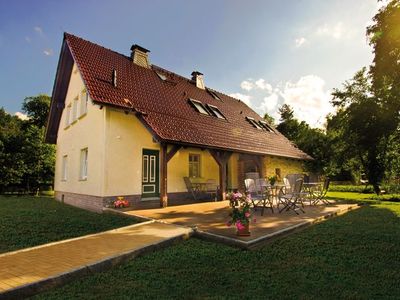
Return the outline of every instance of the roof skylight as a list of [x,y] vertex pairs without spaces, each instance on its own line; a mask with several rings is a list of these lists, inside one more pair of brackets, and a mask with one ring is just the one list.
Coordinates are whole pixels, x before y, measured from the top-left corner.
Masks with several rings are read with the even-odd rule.
[[273,132],[273,130],[269,124],[267,122],[263,121],[259,121],[260,125],[266,130],[270,132]]
[[207,89],[207,91],[213,98],[217,100],[222,101],[222,99],[213,91],[209,89]]
[[246,117],[246,120],[252,125],[256,128],[261,130],[263,129],[260,124],[256,122],[254,118],[250,117]]
[[166,81],[167,80],[167,76],[161,73],[157,72],[156,73],[161,80]]
[[212,105],[207,104],[207,106],[210,112],[216,117],[220,119],[226,119],[225,117],[217,107]]
[[203,104],[199,101],[191,99],[189,99],[190,102],[199,113],[207,115],[211,115],[209,113]]

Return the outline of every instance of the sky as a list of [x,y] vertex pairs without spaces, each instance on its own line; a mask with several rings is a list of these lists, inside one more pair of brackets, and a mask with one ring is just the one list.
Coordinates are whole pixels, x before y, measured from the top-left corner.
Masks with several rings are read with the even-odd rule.
[[268,113],[279,121],[278,108],[285,103],[293,107],[297,118],[305,121],[313,127],[323,127],[326,114],[334,111],[330,103],[332,88],[338,88],[358,70],[371,63],[373,55],[365,34],[366,28],[378,10],[377,0],[306,0],[268,1],[206,0],[202,1],[160,0],[135,1],[131,0],[79,0],[58,1],[48,0],[0,0],[0,107],[13,114],[20,114],[23,98],[41,93],[51,95],[64,31],[68,32],[126,55],[130,54],[131,44],[138,44],[150,50],[150,62],[189,78],[194,69],[203,73],[206,86],[243,100],[261,115]]

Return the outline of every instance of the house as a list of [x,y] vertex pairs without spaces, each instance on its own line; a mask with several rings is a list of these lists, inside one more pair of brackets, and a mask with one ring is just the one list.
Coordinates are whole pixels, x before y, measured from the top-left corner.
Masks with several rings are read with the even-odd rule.
[[303,172],[303,162],[312,158],[300,150],[244,103],[238,100],[205,86],[203,73],[193,72],[190,79],[181,76],[150,63],[149,51],[137,45],[132,45],[130,57],[123,55],[65,32],[56,75],[46,133],[46,141],[57,145],[55,176],[55,197],[60,201],[99,212],[105,204],[119,196],[124,196],[131,202],[133,207],[151,207],[166,206],[168,201],[185,202],[192,198],[184,182],[184,177],[215,179],[219,187],[219,198],[224,199],[226,190],[242,188],[246,172],[259,172],[261,176],[280,175]]

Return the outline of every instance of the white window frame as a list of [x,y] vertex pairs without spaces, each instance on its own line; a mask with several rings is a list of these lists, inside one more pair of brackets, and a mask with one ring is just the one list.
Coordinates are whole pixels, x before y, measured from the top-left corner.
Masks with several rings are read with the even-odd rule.
[[62,158],[62,164],[61,177],[61,181],[67,181],[68,177],[68,155],[64,155]]
[[[201,177],[201,155],[196,153],[189,153],[188,161],[189,167],[189,177],[193,178],[197,178]],[[197,164],[197,174],[193,174],[193,164]],[[191,159],[192,155],[194,158],[194,156],[198,157],[198,161],[191,161]]]
[[207,106],[209,110],[210,111],[211,111],[214,116],[220,119],[225,119],[226,121],[225,115],[224,117],[223,113],[218,109],[219,108],[213,105],[207,104]]
[[74,98],[72,108],[72,123],[76,121],[78,118],[78,96]]
[[205,115],[210,115],[210,114],[207,109],[203,104],[203,103],[197,100],[191,99],[189,99],[189,100],[193,106],[196,110],[198,112]]
[[83,89],[80,94],[80,117],[81,117],[87,114],[88,98],[88,94],[86,90],[87,89]]
[[88,148],[82,148],[80,152],[80,177],[79,175],[80,180],[87,180],[88,174]]
[[68,104],[66,108],[65,119],[65,128],[66,128],[70,125],[71,111],[71,104],[69,104],[69,106]]

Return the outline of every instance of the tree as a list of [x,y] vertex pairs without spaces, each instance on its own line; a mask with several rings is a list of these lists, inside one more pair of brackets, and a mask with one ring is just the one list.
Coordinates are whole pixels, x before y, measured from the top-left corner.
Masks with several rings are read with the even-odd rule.
[[36,96],[27,97],[25,98],[22,106],[22,110],[27,114],[31,123],[41,128],[46,126],[47,120],[48,115],[50,107],[51,99],[48,95],[40,94]]
[[269,125],[274,126],[275,126],[275,119],[267,113],[265,113],[263,118]]
[[334,98],[333,104],[341,109],[344,113],[342,118],[343,138],[349,145],[353,145],[359,159],[365,171],[369,181],[373,185],[375,193],[380,194],[380,185],[384,177],[387,166],[387,156],[388,146],[391,135],[395,132],[397,125],[393,124],[394,119],[387,119],[388,112],[385,101],[381,98],[375,95],[370,75],[367,72],[366,68],[362,68],[350,81],[345,82],[342,90],[335,89],[333,93]]

